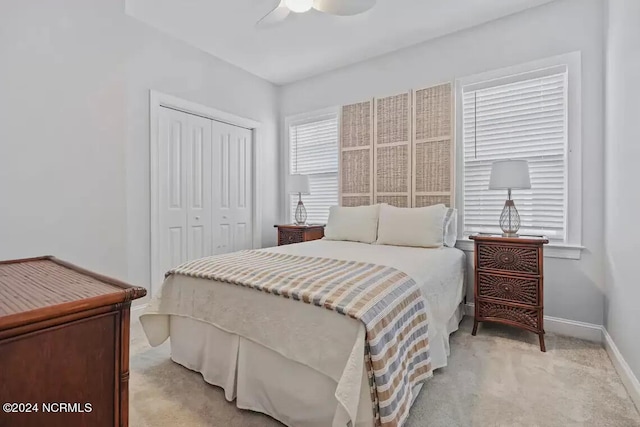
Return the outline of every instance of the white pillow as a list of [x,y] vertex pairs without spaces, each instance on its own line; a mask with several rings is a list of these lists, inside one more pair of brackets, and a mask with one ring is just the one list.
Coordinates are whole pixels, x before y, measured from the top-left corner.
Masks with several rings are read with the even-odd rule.
[[445,246],[450,247],[455,247],[457,239],[457,209],[448,208],[444,218],[444,235],[443,242]]
[[380,209],[377,244],[419,247],[432,247],[437,248],[443,246],[444,234],[444,220],[447,209],[444,204],[419,208],[399,208],[389,205],[382,205]]
[[369,206],[349,207],[331,206],[327,224],[325,228],[325,238],[329,240],[336,240],[353,241],[367,243],[372,243],[376,241],[377,237],[377,233],[379,212],[379,205],[373,205]]

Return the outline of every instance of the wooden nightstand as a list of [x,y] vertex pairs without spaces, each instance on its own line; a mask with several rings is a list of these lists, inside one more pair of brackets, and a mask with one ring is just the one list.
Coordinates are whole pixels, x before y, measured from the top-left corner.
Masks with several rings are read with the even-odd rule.
[[304,242],[320,239],[324,237],[324,225],[297,225],[293,224],[291,225],[274,225],[278,230],[278,246]]
[[527,236],[512,238],[490,235],[474,235],[469,238],[475,241],[475,280],[474,291],[475,317],[472,335],[476,335],[478,323],[486,321],[498,322],[522,328],[538,334],[541,351],[545,352],[543,316],[543,245],[548,243],[548,239]]

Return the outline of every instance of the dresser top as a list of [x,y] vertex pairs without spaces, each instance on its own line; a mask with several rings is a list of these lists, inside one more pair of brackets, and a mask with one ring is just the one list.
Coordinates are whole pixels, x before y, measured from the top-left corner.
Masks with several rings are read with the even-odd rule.
[[69,314],[78,311],[79,307],[86,309],[128,301],[142,297],[147,293],[144,288],[134,287],[114,279],[94,273],[52,257],[35,258],[0,262],[0,330],[9,325],[14,326],[18,317],[32,321],[39,317],[37,313],[55,307],[58,315]]

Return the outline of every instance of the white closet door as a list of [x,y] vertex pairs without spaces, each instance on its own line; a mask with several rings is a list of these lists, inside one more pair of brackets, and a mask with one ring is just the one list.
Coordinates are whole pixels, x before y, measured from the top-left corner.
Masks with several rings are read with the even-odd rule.
[[191,260],[208,256],[213,254],[212,248],[213,244],[211,231],[212,218],[211,155],[211,120],[197,116],[185,114],[187,118],[187,135],[186,154],[187,208],[187,225],[188,229],[187,248],[187,259]]
[[211,120],[161,107],[159,118],[160,131],[159,135],[160,189],[159,193],[160,223],[161,264],[163,273],[185,261],[195,259],[213,254],[211,226],[212,217],[211,196]]
[[152,239],[154,243],[153,280],[153,292],[158,292],[164,274],[172,268],[190,260],[217,254],[252,248],[253,241],[252,131],[167,108],[159,107],[158,144],[156,148],[158,169],[154,180],[158,185],[153,191],[153,207],[159,228],[154,228]]
[[160,211],[159,216],[160,235],[158,240],[160,245],[159,255],[161,272],[165,272],[172,268],[187,260],[187,244],[188,240],[187,221],[187,201],[186,196],[187,188],[186,171],[184,161],[187,136],[187,115],[167,108],[160,108],[159,115],[159,191],[158,198]]
[[212,147],[213,219],[214,253],[219,254],[252,248],[253,233],[252,224],[252,136],[251,130],[213,121],[212,126],[213,143]]

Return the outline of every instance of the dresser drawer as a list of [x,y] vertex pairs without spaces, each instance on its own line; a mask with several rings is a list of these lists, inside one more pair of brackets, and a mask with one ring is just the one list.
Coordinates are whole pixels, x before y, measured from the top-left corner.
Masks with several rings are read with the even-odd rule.
[[506,301],[535,306],[539,305],[539,283],[537,278],[529,278],[500,275],[478,272],[478,296],[492,298]]
[[509,323],[516,324],[530,330],[535,331],[541,327],[541,310],[533,308],[528,308],[512,306],[507,304],[503,304],[480,300],[476,302],[477,306],[477,313],[480,320],[504,321],[504,323]]
[[304,231],[296,229],[280,229],[278,232],[278,239],[279,245],[285,245],[299,243],[304,242]]
[[537,247],[528,247],[513,245],[495,245],[482,243],[478,244],[477,251],[478,249],[477,260],[479,269],[502,270],[538,275],[540,274],[539,267],[539,252]]

